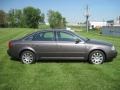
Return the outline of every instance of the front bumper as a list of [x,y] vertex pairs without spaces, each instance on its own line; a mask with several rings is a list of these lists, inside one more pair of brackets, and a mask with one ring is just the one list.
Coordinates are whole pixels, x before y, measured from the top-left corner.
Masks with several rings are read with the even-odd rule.
[[116,51],[112,51],[108,54],[107,59],[108,60],[112,60],[112,59],[117,57],[118,52],[115,50]]

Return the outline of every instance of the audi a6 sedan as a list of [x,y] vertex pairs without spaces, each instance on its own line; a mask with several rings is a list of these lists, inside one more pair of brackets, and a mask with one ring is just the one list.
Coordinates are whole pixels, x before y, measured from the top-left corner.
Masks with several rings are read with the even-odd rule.
[[77,60],[86,60],[93,64],[101,64],[105,61],[109,61],[116,57],[117,56],[117,52],[114,46],[110,43],[102,41],[99,41],[82,37],[78,35],[73,32],[66,30],[41,30],[43,31],[38,31],[28,35],[20,39],[16,40],[11,40],[8,45],[9,46],[8,53],[11,57],[21,59],[21,61],[25,64],[29,64],[33,63],[37,60],[44,59],[60,59],[68,60],[72,59]]

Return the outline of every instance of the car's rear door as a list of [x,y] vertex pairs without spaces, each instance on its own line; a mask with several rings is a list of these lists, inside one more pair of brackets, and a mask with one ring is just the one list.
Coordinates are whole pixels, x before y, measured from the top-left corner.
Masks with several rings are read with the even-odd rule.
[[[53,57],[56,53],[57,47],[55,39],[55,35],[54,31],[49,31],[45,32],[39,33],[39,36],[36,38],[39,38],[35,43],[36,47],[35,48],[36,50],[39,54],[39,56],[44,57]],[[37,37],[33,37],[35,38]]]

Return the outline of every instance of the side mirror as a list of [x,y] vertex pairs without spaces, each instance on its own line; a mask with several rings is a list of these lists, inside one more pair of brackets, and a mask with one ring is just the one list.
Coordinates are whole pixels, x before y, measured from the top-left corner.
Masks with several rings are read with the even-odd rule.
[[80,39],[76,39],[75,42],[76,44],[80,42]]

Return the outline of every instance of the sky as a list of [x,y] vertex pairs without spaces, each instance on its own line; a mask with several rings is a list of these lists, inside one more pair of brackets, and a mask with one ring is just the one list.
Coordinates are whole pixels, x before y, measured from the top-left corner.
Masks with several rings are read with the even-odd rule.
[[48,11],[48,10],[53,9],[51,10],[59,11],[62,15],[63,16],[65,17],[68,22],[73,23],[84,22],[85,20],[85,16],[84,16],[87,4],[89,7],[90,16],[89,20],[92,21],[105,21],[115,19],[119,16],[120,16],[120,0],[0,0],[0,9],[5,11],[7,12],[11,9],[23,9],[25,7],[29,6],[33,6],[33,7],[41,9],[42,12],[45,13],[46,17],[45,21],[47,22],[47,15],[46,15]]

